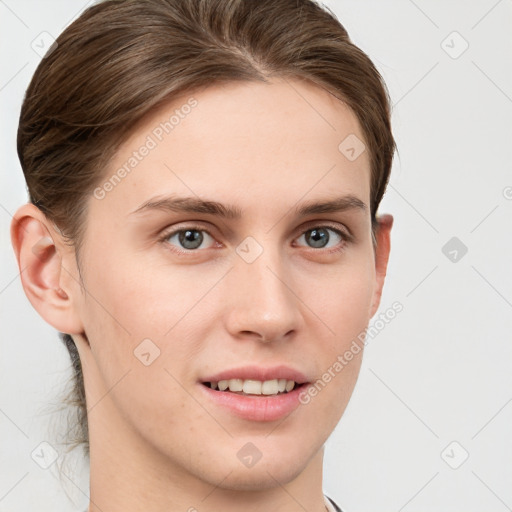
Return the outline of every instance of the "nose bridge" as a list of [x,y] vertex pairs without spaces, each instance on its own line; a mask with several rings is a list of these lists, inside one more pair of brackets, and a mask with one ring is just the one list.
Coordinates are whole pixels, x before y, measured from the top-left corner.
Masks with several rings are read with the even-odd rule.
[[265,247],[249,237],[237,247],[234,262],[234,268],[231,274],[231,306],[229,316],[229,327],[233,335],[250,332],[258,335],[265,341],[271,341],[284,336],[289,332],[298,328],[300,323],[300,302],[293,292],[293,286],[283,261],[282,249],[276,245],[271,245],[269,241]]

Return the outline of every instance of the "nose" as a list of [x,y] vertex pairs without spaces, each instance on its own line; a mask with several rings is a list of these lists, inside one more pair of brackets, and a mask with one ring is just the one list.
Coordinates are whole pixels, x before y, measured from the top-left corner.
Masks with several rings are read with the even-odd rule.
[[235,339],[250,338],[266,343],[274,342],[292,337],[302,326],[301,300],[297,284],[293,280],[289,265],[285,265],[277,249],[272,251],[267,248],[255,261],[249,263],[235,254],[234,267],[226,277],[227,293],[229,298],[226,302],[226,328]]

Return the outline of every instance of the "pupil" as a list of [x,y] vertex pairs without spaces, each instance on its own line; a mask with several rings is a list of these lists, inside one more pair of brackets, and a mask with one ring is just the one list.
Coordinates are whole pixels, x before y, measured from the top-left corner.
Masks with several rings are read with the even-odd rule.
[[202,242],[203,238],[203,234],[196,230],[185,230],[180,233],[179,238],[181,244],[187,249],[194,249],[200,246]]
[[316,229],[310,230],[307,232],[311,234],[311,239],[313,239],[312,245],[316,248],[320,247],[324,247],[327,243],[329,238],[328,235],[327,230],[323,228],[319,228],[321,229]]

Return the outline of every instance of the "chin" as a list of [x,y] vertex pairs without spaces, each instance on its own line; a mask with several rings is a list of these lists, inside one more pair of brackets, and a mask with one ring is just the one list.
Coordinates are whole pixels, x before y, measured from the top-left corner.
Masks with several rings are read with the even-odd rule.
[[[252,491],[270,489],[280,485],[285,485],[297,478],[305,470],[306,464],[295,464],[291,465],[287,462],[269,461],[265,464],[261,459],[254,467],[250,468],[239,467],[234,469],[227,479],[221,483],[219,487],[229,490],[238,491]],[[213,478],[218,485],[218,474]]]
[[[220,450],[214,457],[224,462],[221,464],[224,475],[230,475],[219,485],[226,489],[246,491],[268,489],[274,488],[279,485],[285,485],[297,478],[310,464],[322,446],[321,439],[316,443],[310,441],[305,443],[297,435],[292,442],[291,438],[286,442],[282,439],[270,440],[270,439],[246,437],[243,441],[238,437],[234,450],[231,446],[228,450]],[[212,473],[211,465],[207,468],[202,468],[209,474],[208,478],[215,485],[219,484],[219,472]],[[247,453],[256,457],[252,462],[248,461],[246,466],[244,457]],[[231,459],[234,463],[228,463]]]

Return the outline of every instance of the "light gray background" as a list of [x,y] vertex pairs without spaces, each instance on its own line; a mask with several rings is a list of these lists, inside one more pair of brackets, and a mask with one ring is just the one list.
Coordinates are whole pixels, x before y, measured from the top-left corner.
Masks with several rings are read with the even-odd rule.
[[[346,413],[326,445],[324,490],[347,511],[512,511],[512,167],[512,2],[508,0],[452,1],[400,0],[378,1],[332,0],[323,2],[333,9],[353,39],[374,61],[387,82],[394,106],[393,125],[399,148],[390,184],[380,210],[395,215],[391,259],[380,311],[384,311],[396,300],[405,307],[367,346],[360,377]],[[0,410],[1,466],[0,475],[0,512],[74,510],[59,482],[55,464],[45,471],[30,457],[33,450],[52,436],[47,432],[56,416],[48,413],[48,404],[56,403],[71,372],[67,353],[54,332],[34,311],[23,292],[8,234],[11,216],[28,197],[15,149],[15,136],[22,95],[40,58],[30,45],[44,31],[56,37],[87,3],[83,1],[30,1],[0,0],[1,73],[0,78],[1,125],[0,254],[0,323],[1,327]],[[78,463],[77,473],[63,484],[81,510],[87,505],[87,470]],[[467,247],[467,253],[453,262],[441,250],[453,236]]]

